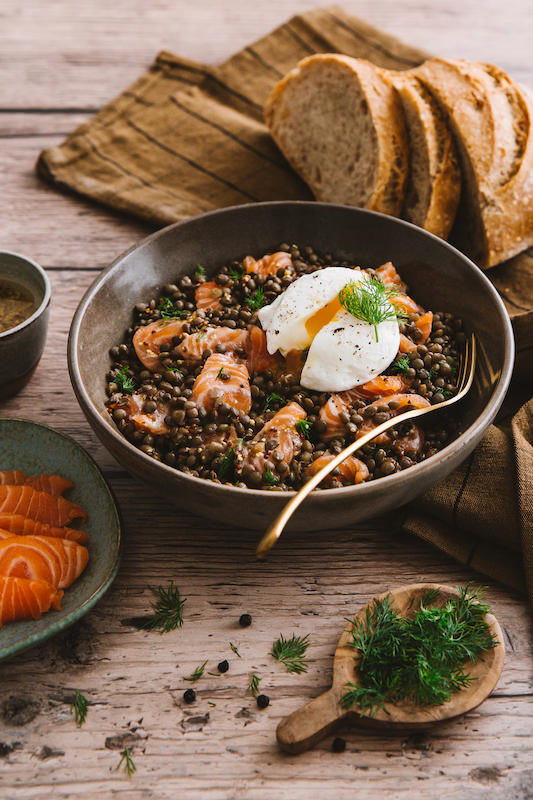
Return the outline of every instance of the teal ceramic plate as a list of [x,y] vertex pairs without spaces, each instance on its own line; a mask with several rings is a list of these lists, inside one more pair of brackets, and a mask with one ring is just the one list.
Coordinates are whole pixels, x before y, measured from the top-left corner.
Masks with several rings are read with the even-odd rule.
[[[74,487],[65,493],[66,498],[83,507],[87,514],[87,521],[81,526],[88,534],[89,563],[77,581],[65,590],[61,611],[49,610],[38,620],[8,623],[0,629],[0,660],[9,657],[62,631],[85,614],[108,589],[116,575],[120,562],[122,534],[122,521],[113,495],[96,464],[73,439],[49,427],[27,420],[2,418],[0,422],[0,470],[20,469],[33,476],[43,473],[58,474],[73,481]],[[72,522],[71,527],[81,527]]]

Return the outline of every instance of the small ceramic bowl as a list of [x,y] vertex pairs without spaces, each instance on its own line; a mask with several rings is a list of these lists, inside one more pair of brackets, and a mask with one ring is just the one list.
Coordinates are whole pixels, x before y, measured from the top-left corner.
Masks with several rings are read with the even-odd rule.
[[10,251],[0,250],[0,286],[5,285],[15,288],[21,288],[33,298],[33,304],[30,309],[30,316],[22,322],[0,334],[0,399],[4,399],[17,393],[28,383],[41,357],[46,339],[49,317],[51,292],[49,280],[45,272],[36,262],[22,255]]
[[285,242],[313,246],[316,251],[368,268],[392,261],[416,301],[432,311],[450,311],[463,320],[465,332],[476,334],[479,354],[475,385],[453,413],[460,425],[455,439],[434,456],[406,470],[367,483],[311,493],[290,520],[288,530],[327,530],[363,521],[407,503],[446,476],[470,454],[494,418],[504,398],[513,367],[514,345],[510,320],[502,302],[488,278],[468,258],[442,240],[410,224],[391,217],[351,207],[311,202],[272,202],[228,208],[174,224],[148,237],[116,260],[96,280],[82,300],[73,319],[68,348],[70,374],[75,393],[91,426],[113,456],[151,489],[184,508],[216,521],[264,531],[282,510],[293,492],[268,492],[218,484],[186,474],[153,459],[134,446],[118,430],[106,409],[106,375],[110,366],[109,348],[122,342],[125,329],[132,325],[134,305],[158,296],[162,286],[192,273],[201,263],[208,278],[229,261],[242,259],[248,254],[258,258]]

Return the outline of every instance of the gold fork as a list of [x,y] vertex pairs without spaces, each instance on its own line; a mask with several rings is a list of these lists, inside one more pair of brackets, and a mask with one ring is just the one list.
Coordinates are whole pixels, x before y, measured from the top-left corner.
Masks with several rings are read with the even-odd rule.
[[466,343],[465,352],[461,362],[457,385],[459,389],[455,395],[440,403],[417,409],[412,409],[392,417],[353,442],[345,448],[333,459],[310,478],[288,503],[268,529],[257,547],[256,554],[258,558],[263,559],[275,543],[281,534],[286,524],[294,512],[311,491],[334,469],[345,459],[353,453],[388,429],[401,422],[447,407],[461,400],[467,393],[471,387],[474,376],[476,361],[476,340],[474,334]]

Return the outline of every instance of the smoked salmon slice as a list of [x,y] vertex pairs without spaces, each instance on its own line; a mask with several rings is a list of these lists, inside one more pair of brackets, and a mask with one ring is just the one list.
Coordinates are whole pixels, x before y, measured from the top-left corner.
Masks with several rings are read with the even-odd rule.
[[272,472],[279,461],[274,455],[281,456],[283,460],[288,466],[300,451],[305,437],[297,430],[296,426],[299,421],[306,418],[307,414],[298,403],[294,402],[280,409],[263,427],[250,442],[241,447],[236,453],[237,475],[242,475],[242,470],[246,463],[262,474],[268,469]]
[[61,602],[64,592],[45,581],[12,577],[0,577],[0,627],[9,622],[30,619],[38,620],[44,612],[48,611],[52,607],[56,610],[61,610]]
[[238,363],[229,355],[214,353],[207,359],[201,372],[197,377],[193,385],[191,400],[199,406],[203,406],[208,412],[212,410],[215,401],[227,404],[231,408],[242,411],[246,414],[251,410],[252,402],[248,372],[246,367]]
[[[340,474],[334,477],[344,485],[352,485],[360,483],[366,480],[370,474],[366,464],[353,456],[348,456],[337,468]],[[335,457],[333,454],[328,453],[317,457],[307,468],[305,472],[306,477],[310,478]],[[327,485],[331,484],[333,477],[330,473],[322,482]]]
[[138,394],[134,394],[130,396],[127,406],[119,406],[126,409],[127,419],[133,422],[138,430],[146,431],[156,435],[163,434],[168,434],[169,428],[164,419],[173,412],[169,403],[159,400],[155,400],[156,408],[154,412],[148,413],[143,411],[143,406],[148,397]]
[[[412,380],[399,375],[380,375],[375,378],[362,385],[356,387],[356,391],[360,396],[371,398],[377,395],[386,396],[402,392],[411,387]],[[349,394],[346,392],[342,393],[342,395]]]
[[247,359],[243,362],[246,366],[249,373],[255,372],[259,373],[263,372],[267,369],[275,369],[282,359],[278,351],[274,354],[270,354],[267,349],[267,339],[265,331],[254,325],[250,325],[247,329],[247,336],[245,344],[245,348],[247,355]]
[[21,470],[13,470],[11,471],[0,471],[0,485],[29,485],[39,491],[43,491],[54,496],[60,496],[73,486],[73,482],[57,475],[41,474],[36,478],[30,476],[26,476],[25,472]]
[[16,535],[41,535],[60,538],[74,541],[84,545],[88,540],[87,532],[66,527],[55,527],[47,523],[43,523],[33,519],[28,518],[20,514],[0,514],[0,528]]
[[88,552],[86,548],[74,542],[58,538],[34,536],[19,537],[13,536],[0,541],[0,576],[24,578],[35,580],[43,580],[57,588],[63,589],[71,585],[79,576],[88,562]]
[[279,251],[270,255],[266,255],[257,261],[251,256],[246,256],[243,260],[243,266],[247,273],[255,273],[263,277],[276,274],[279,268],[287,269],[285,268],[292,266],[292,258],[287,252]]
[[179,320],[158,320],[140,328],[136,331],[133,337],[133,345],[138,358],[145,367],[152,372],[158,372],[161,368],[161,362],[159,356],[160,348],[162,343],[171,344],[173,337],[181,335],[184,322]]
[[208,281],[200,284],[195,291],[195,298],[197,309],[201,310],[205,310],[209,309],[214,310],[221,310],[223,307],[220,299],[223,293],[222,287],[214,281]]
[[402,280],[391,261],[387,262],[375,270],[376,275],[380,278],[385,285],[394,286],[401,294],[405,294],[407,289],[406,285]]
[[182,342],[175,349],[181,358],[186,360],[199,361],[202,357],[202,353],[207,349],[215,350],[217,344],[223,344],[226,348],[226,353],[232,353],[237,347],[244,351],[246,346],[247,334],[246,330],[237,328],[232,328],[225,326],[209,326],[197,332],[189,334],[185,334]]
[[40,492],[29,486],[12,486],[0,485],[0,514],[21,514],[35,520],[59,527],[63,527],[77,517],[81,517],[83,522],[87,516],[81,507],[61,497],[54,497],[44,492]]

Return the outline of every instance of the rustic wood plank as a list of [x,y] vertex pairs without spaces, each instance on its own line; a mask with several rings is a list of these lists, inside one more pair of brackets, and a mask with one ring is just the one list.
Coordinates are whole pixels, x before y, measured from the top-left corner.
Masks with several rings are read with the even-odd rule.
[[[1,25],[9,31],[3,37],[0,67],[1,107],[14,109],[33,108],[97,109],[133,82],[151,63],[159,50],[167,49],[194,60],[215,65],[285,21],[289,15],[324,6],[323,0],[274,0],[252,6],[245,0],[234,0],[231,4],[211,2],[199,4],[192,10],[187,0],[161,0],[139,10],[128,0],[118,0],[114,3],[98,0],[85,4],[31,0],[22,5],[16,0],[3,0]],[[453,58],[461,57],[491,61],[500,65],[518,80],[533,84],[533,65],[523,54],[528,53],[533,29],[533,8],[523,0],[509,0],[505,5],[494,2],[481,6],[477,0],[450,0],[445,4],[403,0],[401,6],[394,0],[383,0],[378,4],[369,0],[345,0],[342,4],[346,10],[416,46]]]

